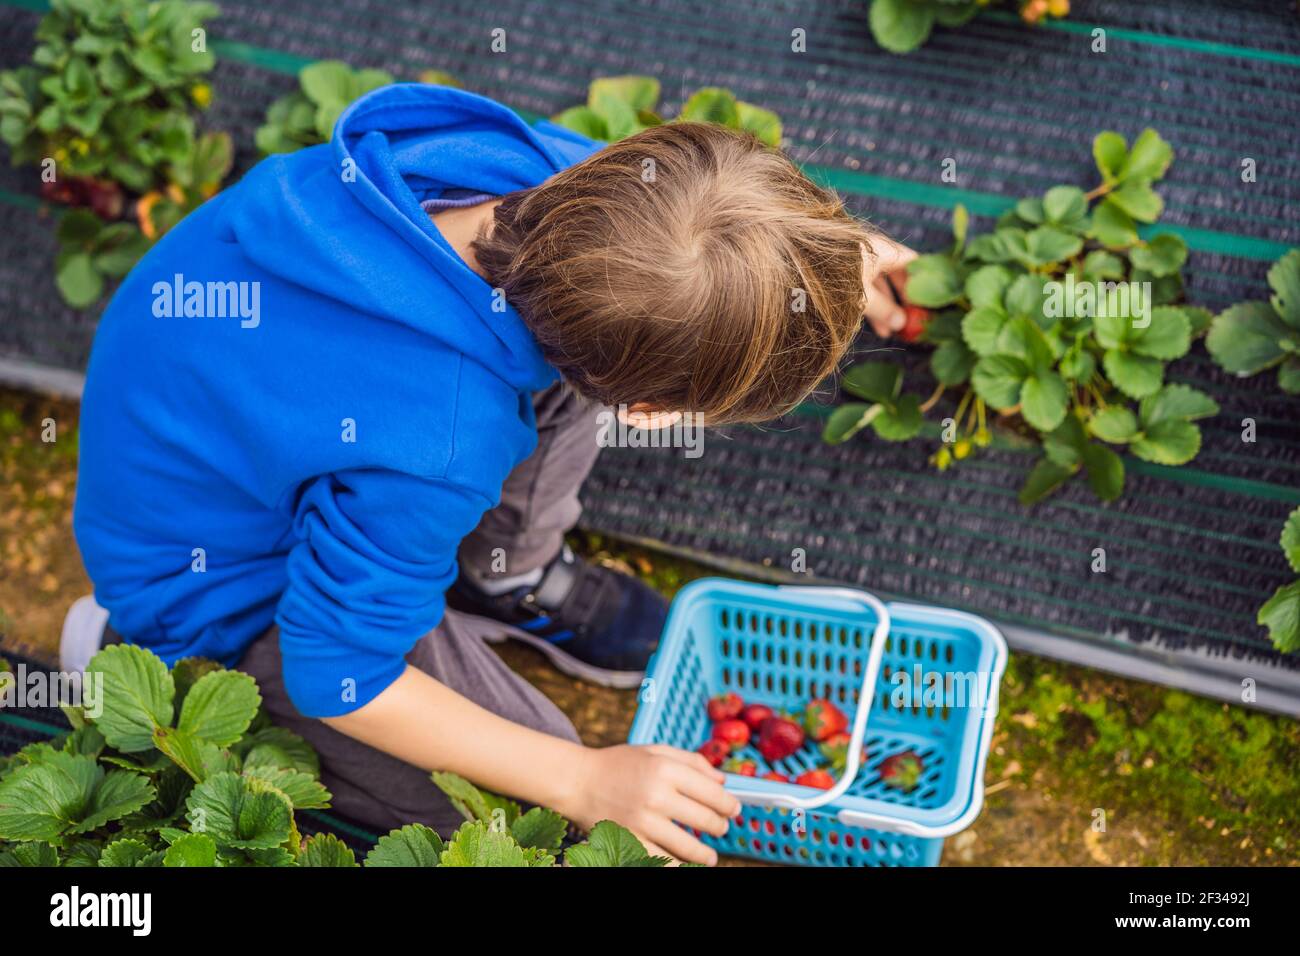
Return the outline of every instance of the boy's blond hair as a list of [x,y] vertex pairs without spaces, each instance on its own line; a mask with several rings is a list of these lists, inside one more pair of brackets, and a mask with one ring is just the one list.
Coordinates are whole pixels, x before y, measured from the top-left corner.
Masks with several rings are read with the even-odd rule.
[[809,394],[832,371],[851,344],[863,318],[862,246],[869,248],[870,230],[847,214],[836,194],[812,184],[786,157],[745,134],[704,123],[672,123],[649,129],[616,143],[532,189],[508,195],[496,209],[493,230],[473,243],[480,267],[523,317],[547,358],[579,392],[608,406],[645,402],[662,409],[700,413],[709,424],[766,420],[785,412]]

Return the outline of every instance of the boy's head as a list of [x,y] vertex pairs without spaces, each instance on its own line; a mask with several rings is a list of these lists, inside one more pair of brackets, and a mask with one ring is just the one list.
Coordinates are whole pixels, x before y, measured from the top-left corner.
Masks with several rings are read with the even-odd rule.
[[863,321],[863,246],[869,248],[870,231],[847,214],[836,195],[809,182],[788,159],[746,135],[711,124],[674,123],[655,127],[614,144],[533,189],[509,195],[496,209],[493,230],[473,243],[476,259],[494,287],[500,287],[536,337],[545,356],[579,392],[602,403],[698,413],[710,424],[770,419],[794,406],[835,369]]

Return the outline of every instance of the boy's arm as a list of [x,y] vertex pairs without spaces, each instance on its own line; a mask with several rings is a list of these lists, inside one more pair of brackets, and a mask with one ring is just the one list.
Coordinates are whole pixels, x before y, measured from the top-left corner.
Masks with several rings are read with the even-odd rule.
[[366,705],[345,715],[324,719],[334,729],[423,769],[452,771],[488,789],[554,809],[585,829],[604,819],[613,819],[635,832],[653,854],[667,854],[686,861],[713,864],[717,855],[676,823],[720,837],[741,806],[721,785],[724,776],[697,754],[660,746],[593,749],[510,722],[475,704],[418,669],[408,666],[400,677]]

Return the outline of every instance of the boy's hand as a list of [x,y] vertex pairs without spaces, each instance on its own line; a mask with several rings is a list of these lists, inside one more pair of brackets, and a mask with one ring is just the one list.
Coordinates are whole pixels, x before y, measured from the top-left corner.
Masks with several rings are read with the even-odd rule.
[[912,249],[880,236],[873,241],[873,256],[863,247],[863,282],[866,293],[865,315],[873,330],[883,338],[902,330],[906,321],[903,308],[907,303],[905,292],[908,264],[918,256]]
[[620,746],[585,750],[583,763],[567,806],[555,808],[586,830],[601,820],[610,819],[627,827],[639,838],[651,855],[666,855],[682,861],[714,865],[718,855],[685,830],[679,824],[716,836],[722,836],[740,809],[740,802],[723,788],[724,774],[710,766],[701,755],[662,745]]

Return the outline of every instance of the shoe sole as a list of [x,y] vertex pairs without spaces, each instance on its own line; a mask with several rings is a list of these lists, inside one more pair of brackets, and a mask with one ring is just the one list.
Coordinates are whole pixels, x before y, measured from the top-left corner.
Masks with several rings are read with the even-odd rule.
[[556,645],[538,636],[515,630],[486,637],[490,643],[501,643],[507,640],[514,640],[531,646],[547,657],[556,669],[567,675],[596,685],[613,689],[630,689],[640,687],[645,675],[645,671],[622,671],[599,668],[568,654]]

